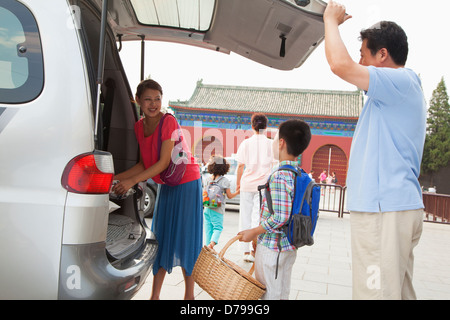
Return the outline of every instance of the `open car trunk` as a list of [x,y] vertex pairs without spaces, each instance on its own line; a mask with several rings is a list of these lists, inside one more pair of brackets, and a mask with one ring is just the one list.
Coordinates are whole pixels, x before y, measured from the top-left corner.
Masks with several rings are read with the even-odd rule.
[[[324,38],[323,14],[327,4],[320,0],[159,0],[124,0],[120,1],[110,1],[108,7],[108,21],[119,41],[148,40],[167,41],[192,45],[226,53],[234,52],[264,65],[281,70],[290,70],[300,66],[321,42]],[[102,0],[95,0],[100,8]]]
[[[120,173],[135,165],[139,160],[139,147],[134,134],[134,125],[138,118],[137,110],[133,101],[133,97],[119,57],[114,36],[111,29],[107,27],[106,38],[103,81],[100,94],[100,109],[98,121],[97,144],[97,149],[112,153],[115,173]],[[154,236],[145,223],[143,214],[145,181],[133,188],[133,193],[125,198],[110,197],[110,209],[106,242],[107,255],[111,263],[118,268],[126,268],[128,263],[134,256],[141,254],[145,244],[150,241],[154,242],[153,250],[156,254],[157,243]],[[91,5],[89,1],[79,1],[73,0],[73,5],[80,10],[80,27],[79,31],[86,57],[90,88],[93,107],[96,103],[96,82],[95,78],[98,63],[101,13],[97,7]]]

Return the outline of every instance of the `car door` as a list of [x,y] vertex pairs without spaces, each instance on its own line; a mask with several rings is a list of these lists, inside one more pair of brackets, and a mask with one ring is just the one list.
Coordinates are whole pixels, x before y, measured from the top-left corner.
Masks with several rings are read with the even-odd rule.
[[[123,0],[121,1],[109,1],[108,9],[109,15],[109,21],[119,41],[146,40],[155,40],[175,42],[202,47],[226,53],[234,52],[265,65],[282,70],[290,70],[300,66],[324,38],[323,14],[326,4],[319,0],[154,0],[150,1],[138,0]],[[95,0],[100,8],[101,1]]]

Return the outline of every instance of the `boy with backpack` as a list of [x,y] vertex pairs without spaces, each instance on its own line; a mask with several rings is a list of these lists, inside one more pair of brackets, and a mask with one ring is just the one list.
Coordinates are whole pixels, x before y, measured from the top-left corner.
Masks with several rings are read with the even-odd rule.
[[223,216],[225,212],[225,195],[230,199],[234,198],[239,192],[239,187],[233,194],[230,189],[230,181],[224,176],[229,170],[230,166],[222,156],[212,156],[208,164],[207,169],[211,176],[207,178],[203,194],[204,217],[205,243],[212,249],[217,244],[223,228]]
[[[257,248],[255,258],[255,278],[266,286],[266,292],[262,298],[268,300],[285,299],[289,298],[292,268],[296,258],[298,246],[291,244],[288,238],[287,231],[282,229],[290,219],[294,198],[297,174],[289,170],[280,170],[284,165],[289,165],[295,168],[297,164],[297,157],[308,147],[311,137],[310,127],[303,121],[294,119],[286,121],[279,126],[279,130],[273,142],[273,148],[274,156],[280,161],[279,166],[271,175],[268,182],[268,189],[263,199],[260,214],[260,226],[239,232],[242,237],[239,241],[248,242],[257,239]],[[267,192],[271,194],[271,202],[267,198]],[[306,178],[310,180],[305,172]]]

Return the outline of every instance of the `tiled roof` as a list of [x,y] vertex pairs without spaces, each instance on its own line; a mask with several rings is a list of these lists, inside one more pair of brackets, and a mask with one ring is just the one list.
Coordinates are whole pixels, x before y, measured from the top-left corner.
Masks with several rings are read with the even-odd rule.
[[186,101],[170,101],[169,106],[175,108],[182,108],[234,112],[262,112],[268,114],[278,114],[351,118],[358,118],[363,106],[363,96],[361,91],[344,91],[314,90],[271,88],[216,85],[207,85],[202,83],[202,81],[198,81],[197,86],[190,100]]

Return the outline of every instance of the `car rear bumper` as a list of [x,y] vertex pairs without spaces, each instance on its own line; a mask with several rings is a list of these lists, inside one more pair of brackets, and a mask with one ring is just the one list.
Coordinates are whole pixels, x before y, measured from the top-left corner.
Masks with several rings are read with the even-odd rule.
[[156,240],[151,239],[147,239],[145,245],[139,253],[132,259],[128,260],[125,266],[122,263],[122,269],[118,269],[112,265],[108,259],[104,242],[80,245],[63,245],[62,247],[58,299],[130,299],[139,289],[146,279],[150,271],[156,256],[157,246]]

